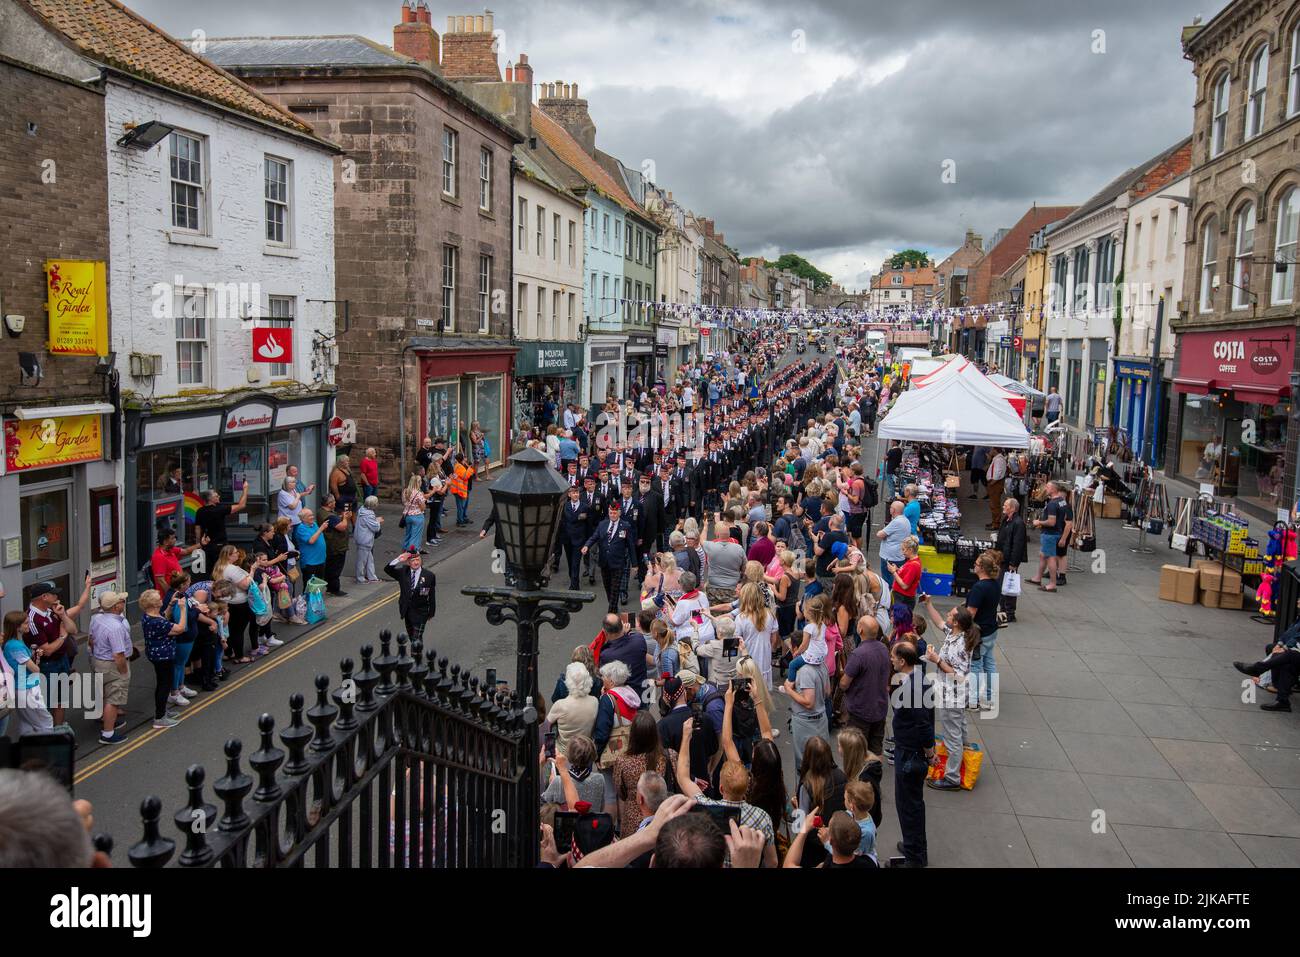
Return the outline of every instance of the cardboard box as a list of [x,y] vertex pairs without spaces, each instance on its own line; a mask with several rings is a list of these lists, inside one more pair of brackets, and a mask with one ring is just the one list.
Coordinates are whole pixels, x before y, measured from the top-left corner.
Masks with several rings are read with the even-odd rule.
[[1201,590],[1201,604],[1206,607],[1238,610],[1244,608],[1244,593],[1232,593],[1210,590]]
[[[1224,569],[1221,577],[1222,582],[1220,590],[1224,595],[1242,595],[1242,581],[1241,574],[1234,570],[1230,569]],[[1240,603],[1235,606],[1222,605],[1219,607],[1241,607]]]
[[1167,564],[1162,566],[1159,591],[1160,600],[1172,601],[1185,604],[1197,604],[1199,572],[1194,568],[1187,568],[1176,565]]
[[1226,568],[1218,562],[1209,560],[1199,560],[1194,566],[1198,571],[1200,588],[1227,594],[1240,594],[1242,590],[1242,581],[1240,573],[1230,568]]
[[1107,495],[1104,501],[1103,506],[1102,517],[1109,519],[1117,519],[1121,517],[1122,504],[1121,499]]
[[1244,594],[1240,591],[1233,593],[1225,592],[1219,592],[1218,601],[1219,608],[1239,610],[1244,608]]

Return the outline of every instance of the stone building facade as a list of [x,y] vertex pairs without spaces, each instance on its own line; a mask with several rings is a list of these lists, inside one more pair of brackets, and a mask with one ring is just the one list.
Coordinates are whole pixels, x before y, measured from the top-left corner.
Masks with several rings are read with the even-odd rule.
[[1297,233],[1300,221],[1300,5],[1291,0],[1232,0],[1217,16],[1184,29],[1183,48],[1196,76],[1190,193],[1191,205],[1180,309],[1173,325],[1178,337],[1166,470],[1195,482],[1213,483],[1217,493],[1269,522],[1296,501],[1297,430],[1292,420],[1300,365],[1297,347]]

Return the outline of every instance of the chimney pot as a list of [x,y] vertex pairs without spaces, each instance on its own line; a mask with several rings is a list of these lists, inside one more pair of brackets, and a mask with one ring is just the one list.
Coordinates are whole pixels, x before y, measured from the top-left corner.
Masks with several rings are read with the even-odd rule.
[[455,18],[452,14],[447,17],[446,33],[451,33],[455,32]]
[[485,22],[486,28],[486,32],[494,32],[494,16],[492,11],[486,11]]
[[480,33],[485,32],[484,28],[485,20],[484,16],[475,16],[474,19],[475,27],[475,31]]
[[579,96],[578,91],[578,86],[575,82],[572,86],[572,98],[576,100]]
[[514,83],[513,69],[513,65],[508,62],[505,72],[505,83]]

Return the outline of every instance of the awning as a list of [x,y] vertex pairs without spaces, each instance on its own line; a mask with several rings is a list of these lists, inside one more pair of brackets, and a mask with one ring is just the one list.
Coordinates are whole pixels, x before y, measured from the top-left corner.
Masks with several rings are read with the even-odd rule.
[[74,405],[38,407],[20,407],[14,410],[13,416],[20,420],[30,420],[89,415],[102,415],[114,413],[114,405],[104,402],[93,402]]
[[1211,379],[1200,379],[1188,377],[1174,377],[1175,391],[1180,393],[1195,394],[1205,394],[1213,389],[1215,380]]
[[1289,390],[1260,386],[1250,388],[1233,388],[1233,398],[1244,403],[1267,405],[1275,405],[1289,397]]

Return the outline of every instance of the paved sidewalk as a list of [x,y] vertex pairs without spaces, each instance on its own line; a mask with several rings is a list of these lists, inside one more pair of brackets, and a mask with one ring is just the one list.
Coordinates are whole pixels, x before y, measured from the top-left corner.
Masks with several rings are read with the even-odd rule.
[[[398,526],[401,510],[396,504],[381,503],[377,513],[384,518],[385,531],[378,541],[375,556],[376,570],[382,579],[380,583],[358,584],[355,578],[355,548],[351,549],[340,583],[346,597],[326,596],[327,619],[312,625],[287,625],[277,621],[273,625],[274,633],[286,644],[247,665],[227,667],[232,676],[242,677],[262,670],[293,649],[296,641],[320,629],[341,622],[383,600],[396,601],[397,586],[383,574],[382,566],[399,553],[403,532]],[[478,531],[492,507],[487,485],[479,481],[471,493],[469,514],[473,524],[465,529],[455,529],[455,506],[449,503],[443,517],[444,536],[439,547],[426,547],[425,564],[437,572],[437,565],[478,541]],[[130,693],[122,731],[130,737],[132,733],[147,730],[153,722],[153,669],[143,656],[132,664]],[[70,712],[68,720],[77,736],[76,762],[79,767],[117,747],[100,743],[100,723]],[[78,656],[77,668],[89,673],[89,652],[84,646],[84,635],[83,646]],[[129,609],[129,616],[135,624],[135,644],[142,649],[137,610]],[[354,657],[357,649],[349,645],[340,650]],[[16,734],[16,724],[11,722],[10,737]],[[489,569],[484,567],[484,582],[488,580]],[[194,701],[202,701],[205,696],[201,693]]]
[[[1073,555],[1067,586],[1054,595],[1031,589],[1020,599],[1017,622],[999,632],[995,651],[1001,691],[997,715],[971,715],[972,738],[987,752],[978,784],[971,792],[926,791],[929,855],[932,866],[1209,867],[1300,865],[1300,716],[1261,712],[1257,703],[1243,702],[1243,677],[1230,666],[1234,659],[1257,659],[1272,635],[1271,626],[1252,621],[1249,613],[1173,603],[1158,599],[1159,567],[1165,563],[1184,564],[1185,558],[1169,549],[1164,536],[1146,538],[1154,554],[1134,554],[1139,532],[1125,529],[1119,520],[1097,520],[1098,558]],[[963,530],[972,537],[991,538],[987,500],[972,501],[962,486]],[[899,837],[892,810],[892,768],[886,768],[886,814],[878,845],[890,849]],[[1030,569],[1038,565],[1037,535],[1030,531]],[[874,465],[874,448],[863,456]],[[941,610],[954,602],[938,599]]]

